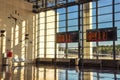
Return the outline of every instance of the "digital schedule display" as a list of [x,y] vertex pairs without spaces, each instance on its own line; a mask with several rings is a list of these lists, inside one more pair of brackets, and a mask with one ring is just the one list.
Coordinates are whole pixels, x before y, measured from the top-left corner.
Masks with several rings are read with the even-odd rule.
[[112,27],[114,28],[108,28],[94,29],[86,30],[86,40],[87,42],[91,42],[104,41],[113,41],[117,40],[117,27]]
[[78,31],[72,31],[70,32],[57,33],[56,36],[56,42],[59,43],[67,43],[74,42],[78,42],[79,34],[78,36]]

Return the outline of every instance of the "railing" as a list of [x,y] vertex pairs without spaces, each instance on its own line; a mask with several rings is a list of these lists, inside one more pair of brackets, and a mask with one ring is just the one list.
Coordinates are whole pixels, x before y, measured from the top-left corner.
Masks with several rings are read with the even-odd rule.
[[97,66],[101,66],[99,67],[102,68],[102,60],[96,60],[92,59],[94,60],[85,59],[84,61],[83,59],[83,64],[88,64],[92,65],[93,64]]

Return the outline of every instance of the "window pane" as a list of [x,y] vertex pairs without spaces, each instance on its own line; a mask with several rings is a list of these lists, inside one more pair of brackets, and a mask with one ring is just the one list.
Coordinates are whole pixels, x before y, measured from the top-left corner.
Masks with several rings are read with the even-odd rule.
[[115,16],[115,20],[120,20],[120,16],[119,18],[120,14],[120,13],[116,13]]
[[102,14],[111,13],[112,13],[112,6],[106,6],[108,7],[103,7],[98,9],[98,15]]
[[57,28],[57,32],[65,32],[66,30],[66,28]]
[[115,12],[119,12],[120,11],[119,7],[120,9],[120,4],[116,4],[118,5],[115,5]]
[[57,46],[57,58],[64,58],[65,56],[65,43],[58,43]]
[[47,29],[54,29],[55,27],[55,23],[54,22],[52,23],[47,23]]
[[61,22],[57,22],[59,23],[58,27],[62,27],[66,26],[66,21],[59,21]]
[[112,22],[108,22],[106,23],[102,23],[98,24],[98,27],[101,28],[107,28],[108,26],[108,28],[113,26]]
[[47,37],[47,41],[55,41],[55,35],[50,35],[48,36]]
[[47,35],[51,35],[55,34],[55,29],[48,29],[47,31]]
[[108,14],[110,15],[106,15],[98,16],[98,21],[101,22],[105,22],[112,21],[112,14]]
[[68,27],[68,31],[77,31],[78,30],[78,26],[74,26],[72,27]]
[[115,0],[115,3],[120,3],[120,0]]
[[57,21],[67,20],[66,19],[66,14],[61,14],[63,15],[58,15],[60,16],[56,18],[58,18]]
[[101,6],[111,5],[112,4],[112,0],[99,0],[98,3],[99,8]]
[[68,26],[77,25],[78,25],[78,20],[76,19],[72,20],[68,20]]
[[64,8],[59,8],[61,9],[57,9],[57,13],[60,14],[66,13],[66,9]]
[[78,6],[70,6],[72,7],[68,7],[68,12],[71,12],[78,11]]
[[78,12],[73,12],[75,13],[69,13],[68,15],[68,19],[73,19],[78,18]]

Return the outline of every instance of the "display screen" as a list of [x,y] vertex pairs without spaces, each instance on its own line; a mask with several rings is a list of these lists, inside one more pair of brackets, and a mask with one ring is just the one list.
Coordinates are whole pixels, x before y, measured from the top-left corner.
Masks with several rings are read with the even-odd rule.
[[57,33],[56,36],[56,42],[59,43],[67,43],[74,42],[78,42],[79,34],[78,36],[78,31],[73,31],[75,32],[71,31],[73,32],[69,32]]
[[91,29],[86,31],[86,40],[87,42],[91,42],[104,41],[113,41],[117,40],[117,27],[112,27],[114,28],[107,28],[95,29]]

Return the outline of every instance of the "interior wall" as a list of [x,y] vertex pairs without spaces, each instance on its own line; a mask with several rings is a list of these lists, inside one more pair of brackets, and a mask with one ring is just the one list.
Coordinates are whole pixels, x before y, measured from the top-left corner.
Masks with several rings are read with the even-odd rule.
[[[33,14],[32,11],[32,4],[24,1],[25,0],[8,0],[10,1],[4,0],[0,0],[0,30],[5,30],[4,36],[2,40],[1,36],[0,39],[1,40],[3,41],[0,41],[0,58],[4,52],[5,55],[9,49],[10,50],[13,52],[14,57],[21,57],[19,58],[24,57],[25,59],[25,55],[27,55],[27,59],[34,59],[36,57],[37,51],[37,47],[33,45],[36,45],[37,43],[37,39],[36,35],[37,36],[35,32],[37,31],[37,26],[36,28],[37,22],[37,14]],[[28,37],[30,39],[25,39],[25,34],[29,34]]]

